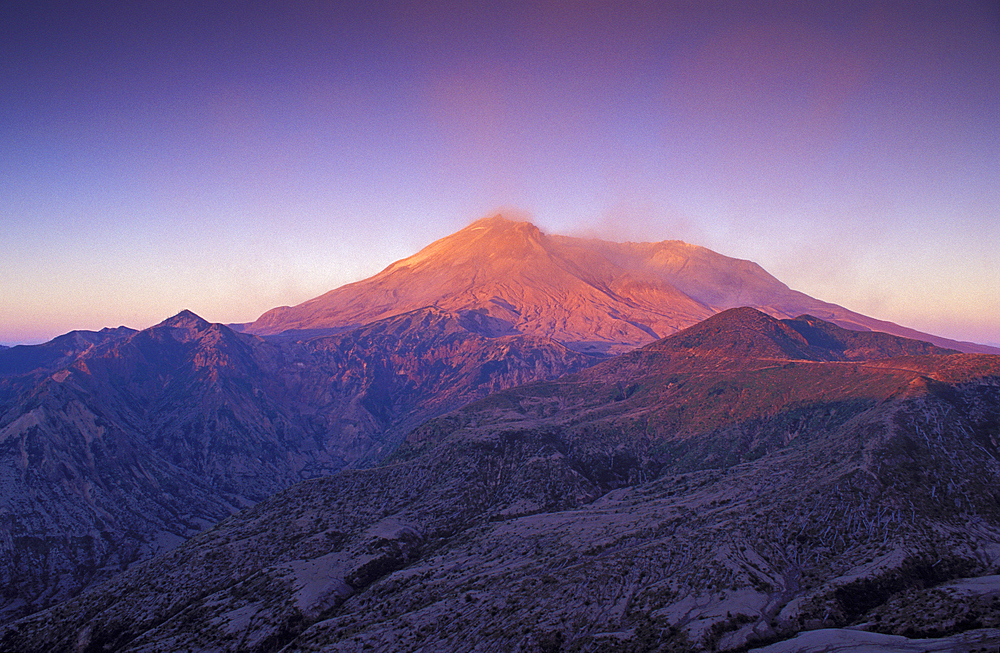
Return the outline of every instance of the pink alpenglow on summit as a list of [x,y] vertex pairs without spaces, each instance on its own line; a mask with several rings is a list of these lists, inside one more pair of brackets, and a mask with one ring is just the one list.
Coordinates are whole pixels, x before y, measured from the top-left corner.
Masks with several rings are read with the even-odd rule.
[[273,308],[245,328],[253,334],[271,335],[289,331],[342,330],[429,306],[452,312],[473,312],[492,319],[498,333],[522,333],[549,337],[579,352],[619,354],[671,334],[730,307],[751,306],[783,319],[808,314],[853,330],[876,330],[926,341],[967,352],[995,353],[990,347],[948,340],[871,318],[793,290],[753,262],[723,256],[705,248],[674,240],[651,243],[624,243],[546,234],[529,222],[511,221],[499,215],[482,219],[449,236],[434,242],[414,255],[394,263],[371,278],[342,286],[296,306]]

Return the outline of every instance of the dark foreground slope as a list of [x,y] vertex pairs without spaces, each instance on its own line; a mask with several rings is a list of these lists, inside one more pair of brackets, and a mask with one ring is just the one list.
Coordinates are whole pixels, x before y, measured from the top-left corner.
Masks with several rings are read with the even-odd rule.
[[124,330],[70,335],[36,348],[13,348],[0,354],[0,604],[0,620],[40,609],[155,553],[166,549],[234,512],[306,478],[314,478],[392,451],[412,425],[500,389],[581,369],[595,360],[541,338],[520,335],[492,336],[482,316],[423,309],[340,334],[297,341],[271,342],[208,323],[187,311],[143,332]]
[[776,321],[755,311],[739,310],[722,314],[676,336],[563,379],[503,391],[415,429],[390,465],[304,482],[64,604],[0,629],[0,650],[417,651],[589,651],[728,650],[791,637],[801,631],[852,626],[877,633],[933,638],[955,650],[998,644],[1000,549],[1000,357],[938,353],[917,342],[894,339],[860,342],[817,320]]

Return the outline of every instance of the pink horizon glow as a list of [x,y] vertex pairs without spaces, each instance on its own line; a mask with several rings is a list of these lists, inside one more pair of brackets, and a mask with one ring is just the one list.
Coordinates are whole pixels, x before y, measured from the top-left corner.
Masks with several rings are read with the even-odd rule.
[[826,6],[786,1],[746,10],[723,3],[515,3],[487,8],[458,3],[398,3],[375,11],[322,3],[267,7],[212,1],[195,5],[56,8],[25,6],[13,11],[0,44],[0,207],[5,255],[0,283],[0,344],[40,342],[70,330],[150,326],[186,307],[215,322],[248,322],[274,306],[295,304],[371,274],[502,206],[519,208],[547,233],[588,233],[614,240],[683,240],[754,262],[793,288],[871,316],[958,340],[1000,344],[1000,183],[1000,16],[994,2],[957,2],[939,6],[854,3]]

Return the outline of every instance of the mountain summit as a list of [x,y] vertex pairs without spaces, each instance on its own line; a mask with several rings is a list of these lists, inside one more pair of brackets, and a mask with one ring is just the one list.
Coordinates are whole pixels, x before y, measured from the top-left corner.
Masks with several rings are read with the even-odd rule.
[[480,220],[452,235],[435,242],[414,255],[393,264],[371,278],[336,289],[297,306],[277,308],[263,315],[247,329],[261,335],[297,330],[349,327],[429,306],[457,313],[474,312],[494,318],[498,332],[533,334],[552,338],[578,351],[618,352],[636,347],[714,314],[715,310],[644,270],[642,265],[633,265],[633,271],[610,259],[594,241],[547,236],[531,223],[515,222],[498,216]]
[[868,317],[794,291],[753,262],[727,257],[704,248],[677,241],[650,243],[619,243],[546,234],[529,222],[511,221],[499,215],[478,221],[365,279],[333,290],[293,307],[273,308],[245,329],[259,335],[320,330],[344,330],[429,306],[466,316],[471,313],[486,317],[497,335],[518,333],[549,337],[576,351],[590,353],[620,353],[665,337],[726,309],[749,305],[778,318],[793,318],[805,313],[855,331],[882,331],[964,351],[990,353],[991,348],[939,338]]

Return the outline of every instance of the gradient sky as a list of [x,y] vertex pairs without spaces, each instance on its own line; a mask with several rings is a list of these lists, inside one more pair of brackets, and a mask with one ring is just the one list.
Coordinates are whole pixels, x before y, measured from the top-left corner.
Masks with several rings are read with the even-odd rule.
[[339,2],[139,2],[5,3],[0,20],[0,209],[3,251],[0,281],[0,344],[39,342],[73,329],[146,328],[187,307],[213,322],[249,321],[273,306],[294,304],[368,275],[499,208],[512,208],[548,232],[631,240],[680,239],[758,263],[791,287],[866,314],[948,337],[1000,344],[1000,9],[997,2],[881,2],[823,1],[738,3],[705,1],[480,3],[374,2],[355,8]]

